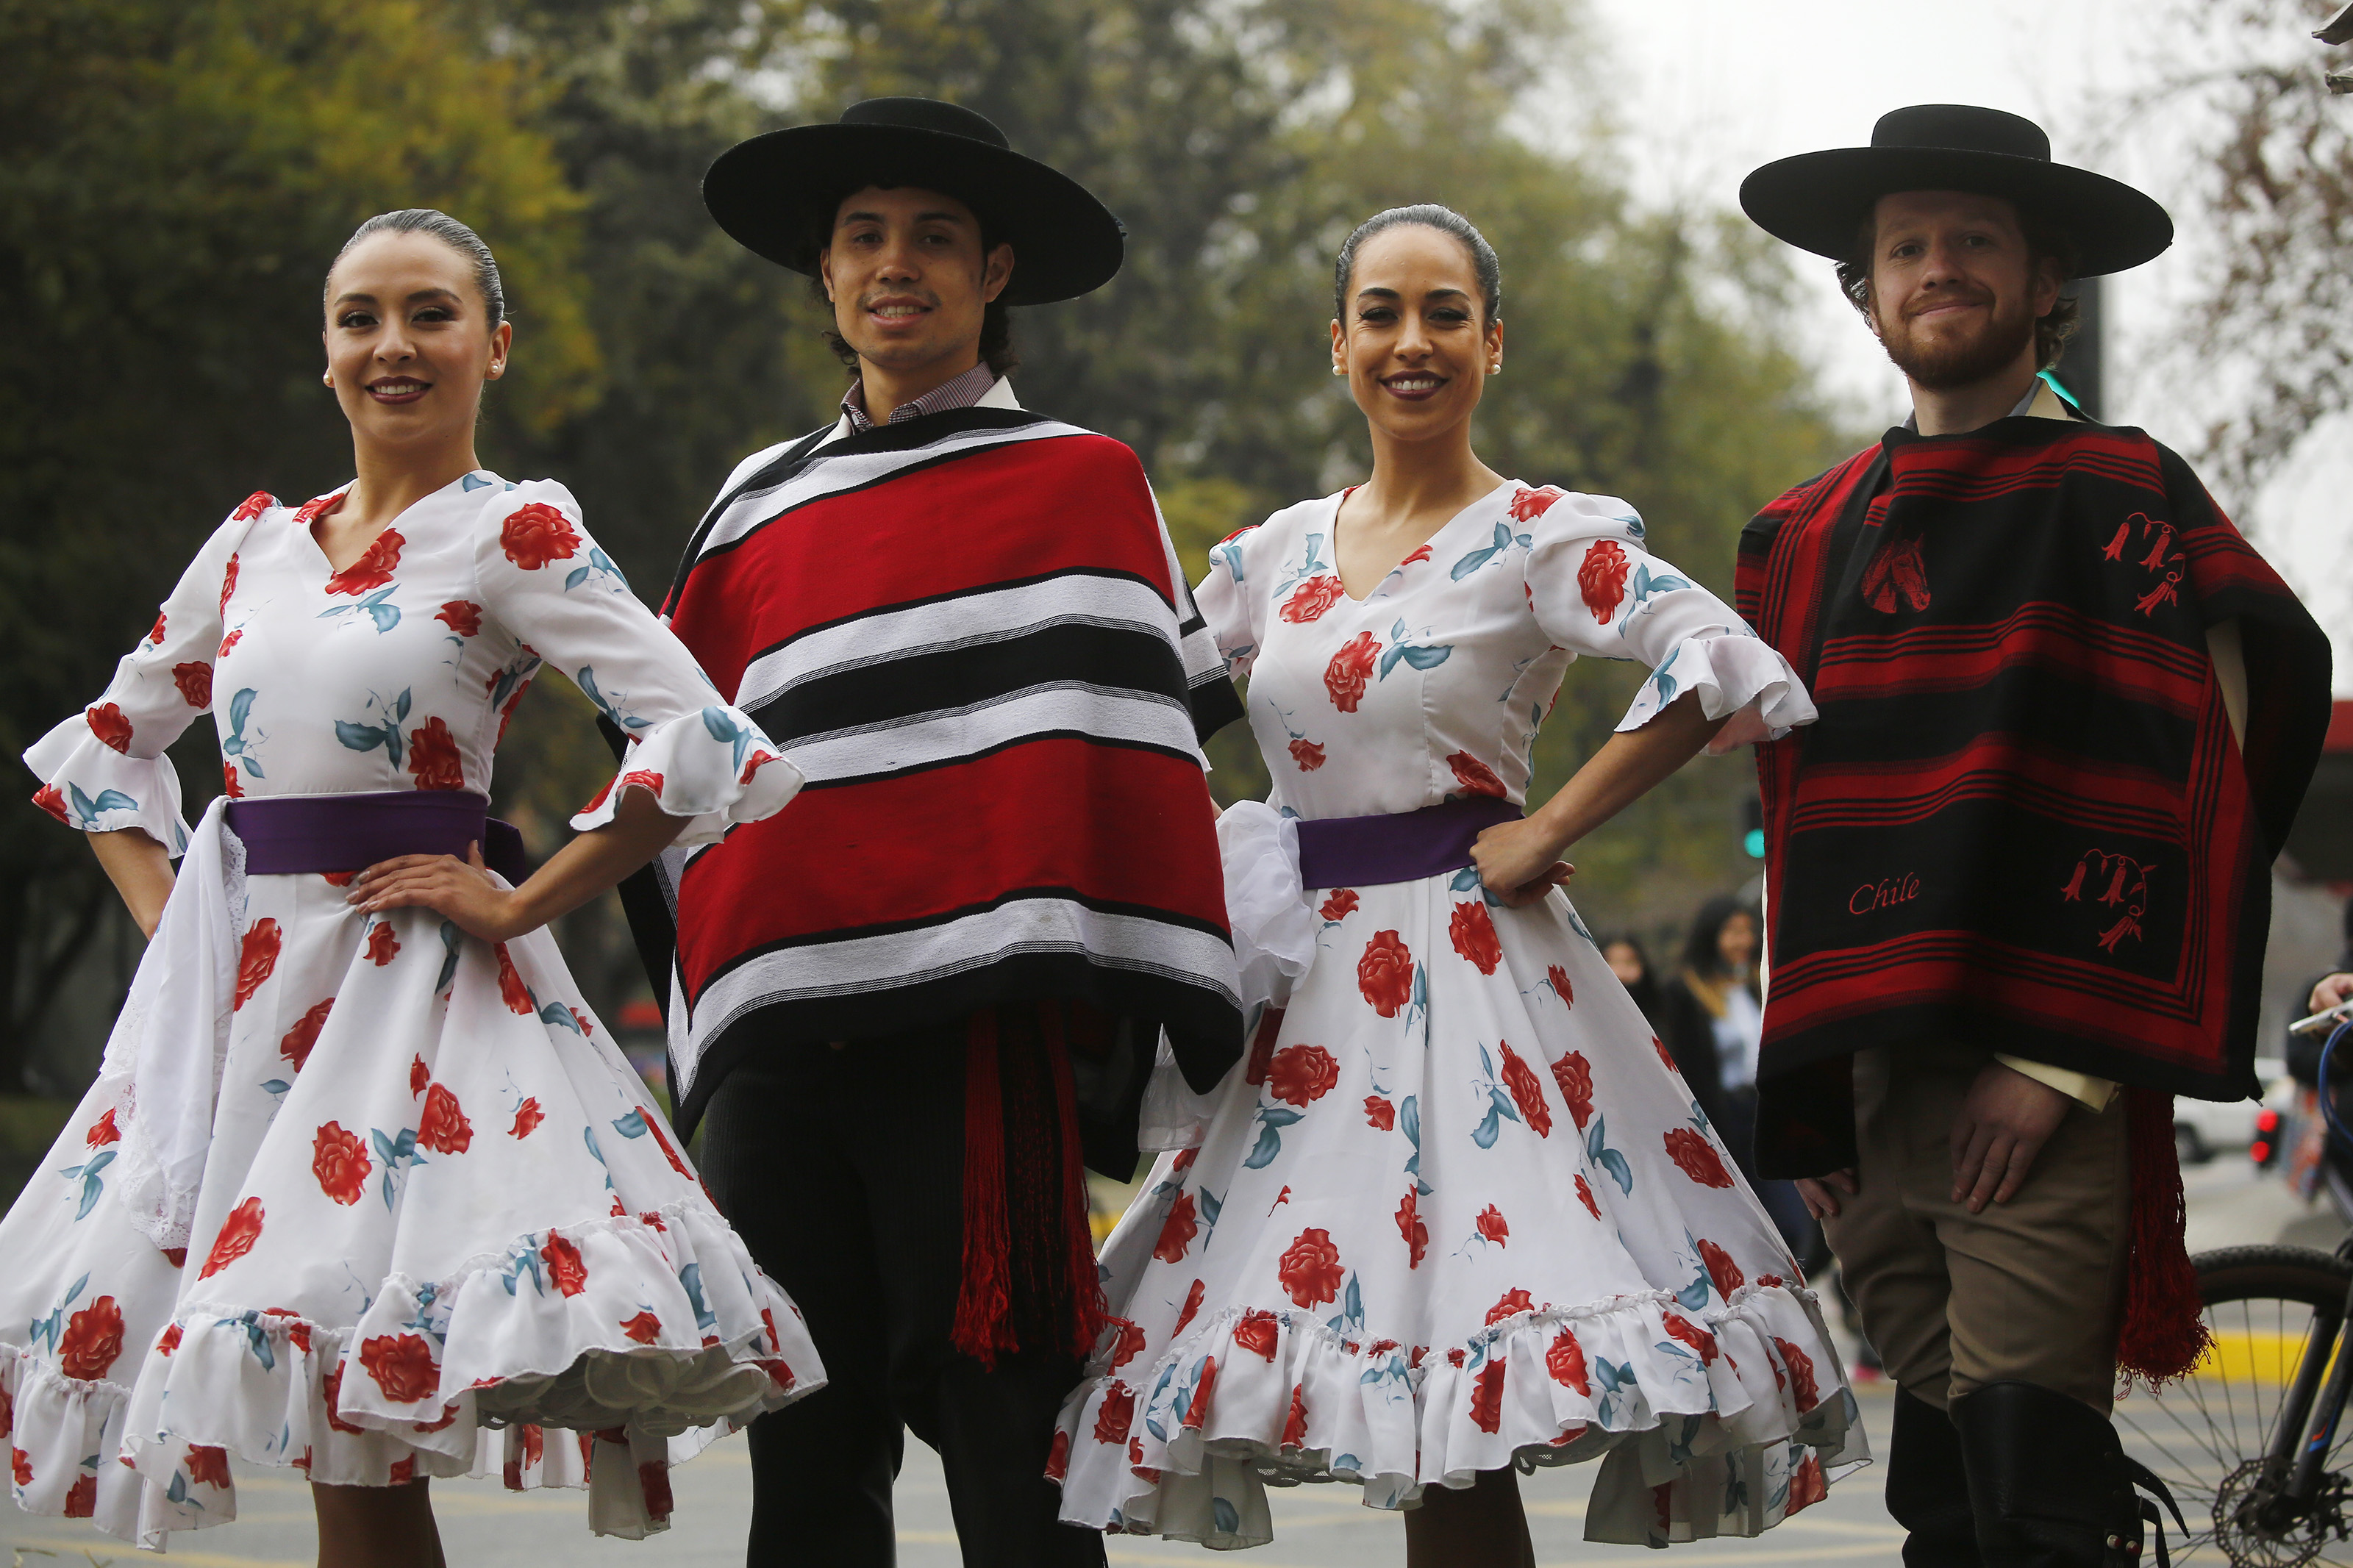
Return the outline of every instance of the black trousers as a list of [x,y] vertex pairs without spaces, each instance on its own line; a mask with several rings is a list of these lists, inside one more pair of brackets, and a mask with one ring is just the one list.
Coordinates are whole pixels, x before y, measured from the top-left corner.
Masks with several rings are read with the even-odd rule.
[[1084,1374],[1082,1362],[1065,1355],[1027,1353],[999,1359],[993,1372],[952,1350],[951,1337],[962,1270],[965,1033],[957,1026],[883,1039],[791,1047],[732,1070],[712,1096],[703,1121],[702,1175],[756,1261],[798,1305],[826,1369],[828,1386],[749,1427],[754,1503],[747,1560],[750,1568],[887,1568],[896,1561],[892,1492],[909,1427],[941,1456],[964,1562],[972,1568],[1093,1568],[1106,1560],[1099,1533],[1056,1522],[1060,1489],[1043,1476],[1060,1405]]

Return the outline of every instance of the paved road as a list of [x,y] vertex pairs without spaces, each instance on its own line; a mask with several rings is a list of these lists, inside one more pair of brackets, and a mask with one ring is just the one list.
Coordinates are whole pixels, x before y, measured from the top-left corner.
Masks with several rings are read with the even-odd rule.
[[[749,1479],[743,1445],[722,1444],[674,1474],[679,1524],[668,1533],[640,1544],[588,1537],[580,1494],[565,1492],[514,1498],[492,1481],[438,1483],[434,1494],[449,1560],[463,1568],[559,1547],[572,1568],[734,1568],[742,1560]],[[1833,1489],[1829,1499],[1757,1542],[1729,1541],[1677,1547],[1667,1562],[1679,1568],[1715,1564],[1894,1563],[1902,1536],[1883,1512],[1882,1468],[1859,1470]],[[1358,1507],[1353,1491],[1331,1485],[1274,1492],[1275,1542],[1235,1560],[1243,1568],[1388,1568],[1403,1563],[1402,1532],[1395,1516]],[[314,1560],[315,1541],[306,1489],[299,1480],[248,1472],[239,1476],[243,1517],[234,1524],[176,1538],[169,1560],[195,1568],[304,1568]],[[2225,1160],[2189,1173],[2192,1249],[2277,1238],[2328,1245],[2337,1231],[2289,1200],[2276,1183],[2250,1181],[2242,1161]],[[1588,1545],[1582,1539],[1582,1515],[1595,1468],[1589,1464],[1524,1479],[1539,1563],[1547,1565],[1661,1562],[1642,1548]],[[959,1560],[939,1468],[928,1449],[912,1441],[898,1492],[902,1568],[955,1568]],[[31,1518],[0,1504],[0,1547],[16,1549],[17,1568],[137,1562],[138,1554],[76,1522]],[[1117,1537],[1108,1552],[1113,1564],[1202,1563],[1199,1548]],[[1860,1389],[1867,1431],[1883,1441],[1892,1394],[1882,1384]]]

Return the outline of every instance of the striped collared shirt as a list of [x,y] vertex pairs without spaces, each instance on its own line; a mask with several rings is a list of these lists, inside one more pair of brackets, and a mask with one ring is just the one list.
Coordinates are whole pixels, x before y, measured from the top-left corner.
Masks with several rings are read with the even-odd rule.
[[[984,361],[909,403],[899,405],[891,412],[885,423],[897,424],[928,415],[976,405],[997,383],[997,374]],[[855,432],[865,432],[877,427],[864,405],[862,377],[849,386],[841,402],[841,409]]]

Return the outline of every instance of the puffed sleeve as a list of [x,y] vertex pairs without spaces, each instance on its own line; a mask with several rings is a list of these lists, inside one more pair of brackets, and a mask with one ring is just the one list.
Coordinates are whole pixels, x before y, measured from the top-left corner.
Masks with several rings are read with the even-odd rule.
[[1684,692],[1697,691],[1706,718],[1733,718],[1712,743],[1712,751],[1778,736],[1818,717],[1801,680],[1780,655],[1763,642],[1723,601],[1643,548],[1644,529],[1638,514],[1621,500],[1548,489],[1524,493],[1514,516],[1529,529],[1526,576],[1527,599],[1546,634],[1558,646],[1575,654],[1640,661],[1652,670],[1617,729],[1636,730]]
[[256,517],[277,502],[260,492],[242,503],[207,540],[161,607],[151,632],[120,663],[105,692],[81,714],[58,724],[22,754],[44,783],[33,800],[61,821],[86,833],[142,828],[177,858],[188,841],[176,772],[164,749],[211,708],[213,668],[223,635],[222,610],[234,584],[236,552]]
[[768,817],[791,801],[805,778],[746,714],[724,702],[687,649],[638,599],[616,566],[586,531],[570,491],[554,481],[534,481],[492,494],[477,531],[476,569],[483,604],[501,625],[576,685],[632,742],[614,778],[570,823],[582,831],[611,822],[622,790],[643,788],[670,815],[692,819],[676,843],[682,847],[718,841],[731,826]]
[[1227,537],[1208,552],[1209,569],[1194,593],[1195,601],[1229,676],[1246,678],[1253,666],[1261,639],[1263,596],[1251,578],[1253,567],[1264,572],[1263,552],[1255,548],[1264,536],[1264,524],[1251,524]]

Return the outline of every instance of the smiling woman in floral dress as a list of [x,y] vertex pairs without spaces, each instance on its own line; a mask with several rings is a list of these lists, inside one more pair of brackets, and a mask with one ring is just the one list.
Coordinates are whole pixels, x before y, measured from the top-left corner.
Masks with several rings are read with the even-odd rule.
[[[1218,546],[1198,599],[1235,673],[1250,675],[1250,717],[1276,780],[1271,806],[1238,805],[1222,826],[1237,929],[1253,924],[1239,888],[1269,881],[1265,857],[1282,857],[1314,958],[1219,1093],[1199,1146],[1164,1155],[1103,1254],[1115,1330],[1062,1414],[1064,1519],[1234,1548],[1271,1540],[1265,1482],[1352,1480],[1373,1506],[1405,1509],[1411,1564],[1530,1563],[1513,1468],[1608,1456],[1587,1517],[1591,1539],[1654,1543],[1759,1531],[1824,1494],[1826,1472],[1860,1456],[1862,1435],[1814,1300],[1718,1139],[1560,890],[1567,848],[1707,745],[1760,738],[1813,717],[1799,680],[1722,602],[1644,551],[1642,523],[1622,501],[1506,481],[1472,454],[1469,426],[1486,377],[1501,369],[1500,268],[1477,231],[1448,209],[1387,211],[1360,228],[1339,257],[1332,362],[1369,418],[1376,467],[1366,485],[1289,508]],[[1576,655],[1639,659],[1653,670],[1616,733],[1547,804],[1523,817],[1534,735]]]
[[[142,1544],[236,1517],[231,1462],[301,1469],[312,1484],[322,1565],[439,1563],[427,1479],[501,1470],[508,1486],[587,1485],[593,1529],[639,1537],[667,1521],[669,1460],[822,1383],[797,1314],[710,1204],[636,1076],[584,1004],[544,927],[678,840],[701,841],[782,808],[801,778],[628,591],[559,484],[512,484],[479,468],[472,437],[484,382],[502,374],[511,344],[494,260],[470,231],[437,213],[409,210],[369,221],[327,279],[327,377],[353,426],[358,479],[296,508],[257,493],[214,532],[100,700],[28,750],[44,807],[85,833],[150,942],[95,1086],[0,1229],[0,1420],[20,1507],[78,1518]],[[524,687],[544,662],[574,679],[636,743],[617,781],[572,821],[581,833],[535,873],[493,877],[501,825],[484,822],[494,747]],[[207,710],[215,715],[227,793],[190,833],[165,746]]]

